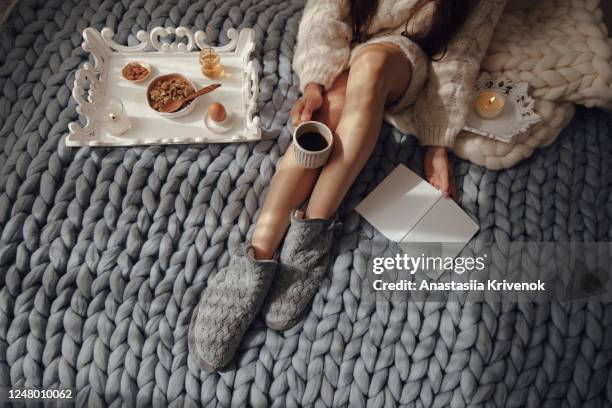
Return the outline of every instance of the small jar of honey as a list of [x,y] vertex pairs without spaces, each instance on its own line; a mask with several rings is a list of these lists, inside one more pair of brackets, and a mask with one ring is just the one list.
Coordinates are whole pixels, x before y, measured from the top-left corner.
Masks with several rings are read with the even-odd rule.
[[[203,75],[209,78],[216,79],[220,78],[224,73],[223,67],[221,63],[221,59],[219,54],[212,46],[208,46],[200,51],[199,60],[201,67],[201,71]],[[213,30],[212,26],[208,26],[206,30],[206,39],[209,45],[211,43]]]
[[200,51],[199,61],[201,66],[201,71],[206,77],[216,79],[220,78],[223,75],[224,71],[223,67],[221,63],[219,54],[212,48],[206,48]]

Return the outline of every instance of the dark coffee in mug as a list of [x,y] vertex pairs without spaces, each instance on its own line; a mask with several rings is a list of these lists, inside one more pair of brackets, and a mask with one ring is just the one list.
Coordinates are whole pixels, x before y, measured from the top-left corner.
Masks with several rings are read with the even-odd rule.
[[328,143],[325,137],[319,133],[315,132],[305,132],[297,137],[297,142],[303,149],[308,151],[315,152],[324,150],[328,147]]
[[322,167],[328,161],[333,145],[333,135],[331,131],[325,124],[315,121],[306,121],[301,124],[295,129],[293,135],[294,151],[294,157],[297,163],[306,168],[313,169]]

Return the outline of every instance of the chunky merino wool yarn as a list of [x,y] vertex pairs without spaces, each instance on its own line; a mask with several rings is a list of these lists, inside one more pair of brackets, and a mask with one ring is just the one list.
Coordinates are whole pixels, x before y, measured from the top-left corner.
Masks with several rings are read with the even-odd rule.
[[[74,386],[78,407],[350,406],[462,407],[468,405],[505,406],[611,406],[612,305],[605,303],[542,303],[374,302],[368,294],[366,253],[386,245],[386,241],[351,209],[400,162],[419,172],[424,152],[415,139],[384,126],[376,150],[350,191],[341,210],[342,225],[331,264],[305,320],[287,332],[267,330],[260,316],[250,328],[226,371],[212,374],[202,371],[188,351],[187,335],[190,317],[207,282],[228,264],[230,250],[248,239],[276,164],[290,142],[289,111],[299,92],[291,61],[303,0],[20,0],[5,24],[0,27],[0,385],[36,387]],[[70,93],[75,69],[87,60],[80,33],[85,27],[112,27],[121,43],[133,42],[136,31],[157,26],[186,26],[204,30],[210,23],[216,28],[215,39],[224,44],[227,28],[254,27],[258,41],[254,54],[262,69],[259,105],[266,141],[248,144],[138,147],[132,148],[67,148],[63,141],[69,123],[78,117]],[[612,241],[612,118],[598,110],[578,109],[575,117],[558,139],[511,169],[495,172],[459,159],[455,164],[461,206],[481,224],[477,239],[485,241]]]
[[532,154],[535,149],[547,146],[554,141],[573,116],[575,104],[612,110],[612,38],[608,38],[608,29],[604,22],[599,0],[544,0],[535,2],[519,11],[508,11],[503,14],[497,26],[482,66],[482,70],[494,76],[505,76],[516,82],[527,82],[536,102],[535,111],[543,118],[541,122],[509,144],[482,137],[468,132],[461,132],[453,149],[459,156],[494,170],[511,167]]
[[280,251],[278,272],[264,305],[262,312],[266,326],[276,330],[287,330],[299,322],[304,316],[326,273],[330,260],[333,256],[332,247],[335,229],[337,225],[333,220],[317,219],[304,219],[301,211],[292,211],[291,221]]

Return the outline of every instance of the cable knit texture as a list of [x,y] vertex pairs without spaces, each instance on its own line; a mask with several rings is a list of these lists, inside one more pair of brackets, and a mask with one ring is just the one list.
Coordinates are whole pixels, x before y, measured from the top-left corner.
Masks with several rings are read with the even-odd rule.
[[[303,322],[282,334],[266,328],[258,316],[243,338],[237,355],[222,374],[202,371],[187,347],[189,321],[205,287],[227,264],[237,243],[248,241],[276,166],[292,141],[288,115],[300,89],[290,65],[304,0],[180,0],[156,1],[20,0],[0,30],[0,385],[15,388],[74,387],[75,407],[466,407],[609,407],[612,403],[612,304],[597,302],[502,303],[441,301],[396,303],[372,300],[367,256],[388,242],[352,209],[401,162],[418,171],[424,153],[413,138],[384,125],[377,145],[340,208],[344,225],[334,241],[334,258]],[[74,70],[89,59],[81,47],[83,27],[113,27],[118,43],[135,45],[137,30],[169,25],[203,30],[213,24],[215,43],[227,44],[226,28],[252,27],[256,33],[255,59],[262,69],[258,107],[267,141],[250,143],[114,148],[66,148],[64,140],[68,124],[78,118],[70,91]],[[461,159],[454,161],[460,204],[481,226],[477,239],[486,242],[531,241],[612,241],[612,117],[596,109],[579,108],[573,121],[552,144],[509,169],[494,172]],[[500,266],[533,262],[533,254],[500,253],[491,261]]]
[[350,52],[350,44],[352,37],[352,31],[349,20],[349,3],[345,0],[309,0],[305,7],[297,38],[297,45],[294,55],[294,68],[300,78],[300,86],[302,91],[307,84],[314,83],[321,84],[327,89],[331,86],[337,76],[343,71],[347,69]]
[[302,316],[318,289],[329,264],[335,222],[319,219],[310,220],[302,219],[299,211],[294,211],[291,218],[291,223],[281,250],[279,271],[273,285],[264,308],[264,317],[268,327],[278,330],[286,330],[299,322]]
[[[432,145],[452,146],[467,117],[473,90],[473,83],[478,74],[481,62],[496,24],[504,8],[505,0],[480,0],[474,3],[472,12],[465,23],[448,45],[445,55],[441,60],[412,67],[415,72],[427,71],[429,78],[424,88],[413,104],[400,111],[392,108],[386,116],[387,120],[401,131],[414,134],[423,144]],[[352,49],[357,44],[352,37],[349,0],[309,0],[300,25],[294,67],[300,78],[302,90],[308,83],[319,83],[328,89],[339,74],[348,68]],[[396,44],[406,52],[395,37],[402,32],[417,0],[380,0],[377,13],[364,37],[377,43],[383,39]],[[429,8],[415,17],[416,24],[409,26],[412,33],[422,30],[431,15]],[[411,63],[423,61],[408,50],[407,57]],[[415,88],[409,87],[408,92],[413,93]]]
[[191,352],[201,365],[209,371],[217,370],[227,365],[238,348],[244,334],[260,310],[277,268],[277,263],[273,261],[257,261],[253,259],[247,248],[241,245],[231,259],[229,266],[213,277],[204,291],[201,298],[200,303],[193,313],[189,331],[189,347]]
[[612,39],[609,35],[598,0],[548,0],[534,3],[526,9],[504,12],[497,26],[486,55],[482,63],[482,70],[493,76],[505,76],[517,82],[527,82],[530,86],[530,92],[535,100],[535,110],[542,118],[542,122],[517,137],[509,144],[464,131],[460,133],[453,148],[456,155],[493,170],[511,167],[528,157],[537,149],[547,146],[555,140],[574,115],[575,104],[612,110]]

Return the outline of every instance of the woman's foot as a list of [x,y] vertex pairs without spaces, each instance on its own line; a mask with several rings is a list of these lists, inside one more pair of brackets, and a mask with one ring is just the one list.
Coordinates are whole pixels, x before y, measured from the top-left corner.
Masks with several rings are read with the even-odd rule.
[[427,149],[424,160],[424,170],[427,181],[442,192],[445,197],[449,198],[449,197],[456,201],[457,197],[453,169],[448,157],[446,148],[441,146],[428,146]]

